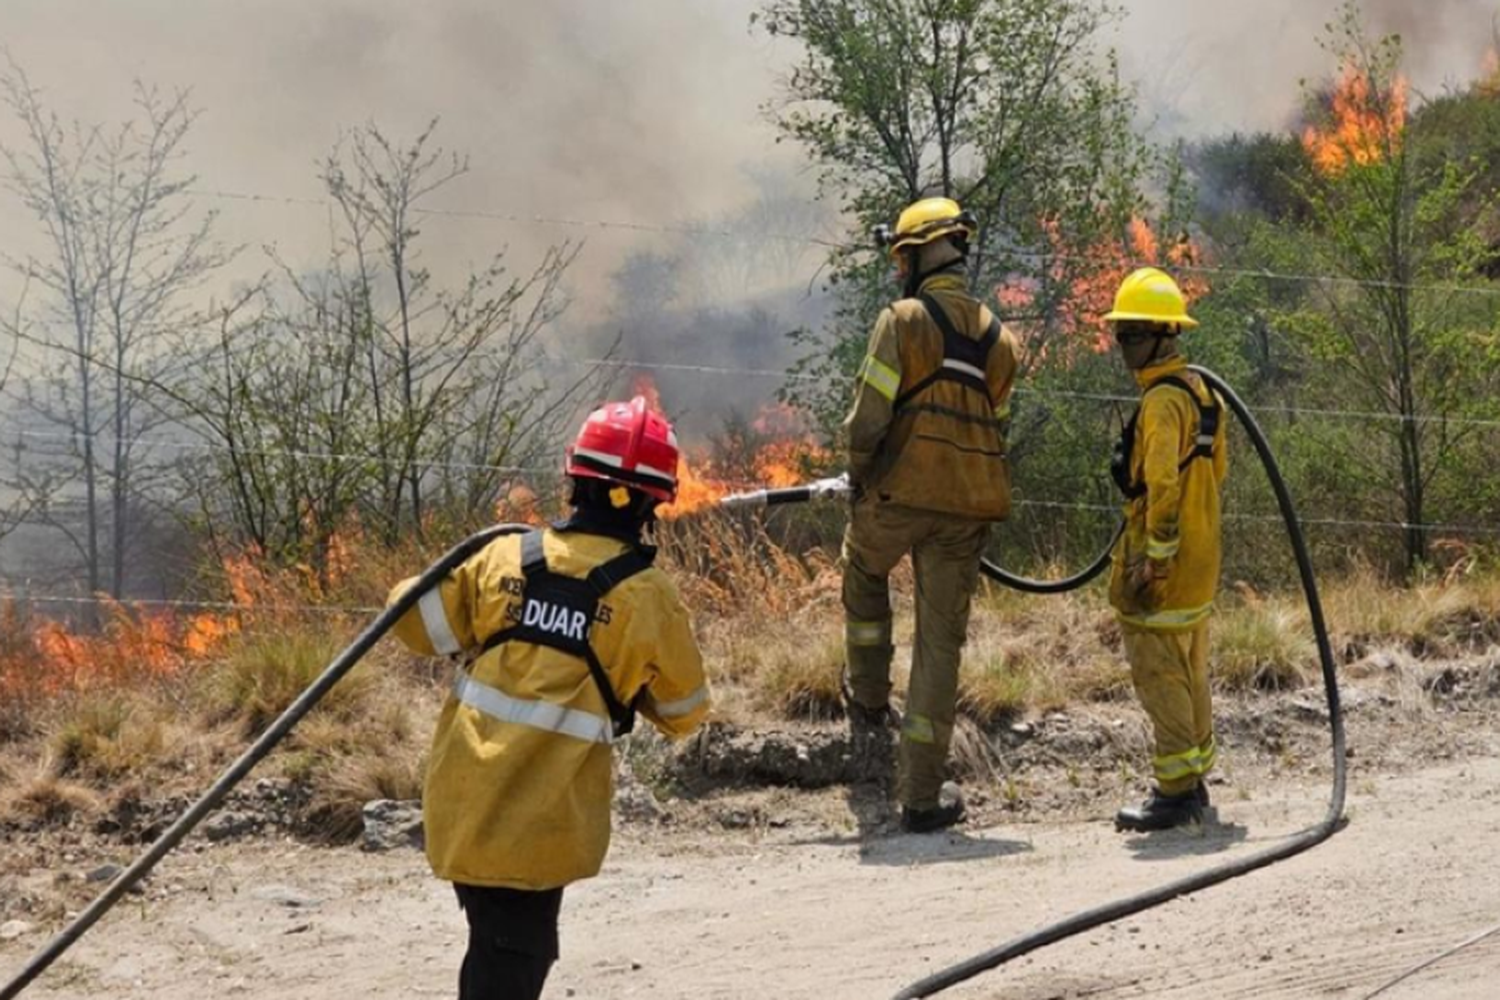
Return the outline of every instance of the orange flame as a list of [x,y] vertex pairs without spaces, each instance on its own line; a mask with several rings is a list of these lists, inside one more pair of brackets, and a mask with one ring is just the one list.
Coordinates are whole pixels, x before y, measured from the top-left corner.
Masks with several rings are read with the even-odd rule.
[[1326,176],[1339,176],[1353,165],[1367,165],[1380,162],[1399,148],[1405,127],[1407,106],[1407,80],[1397,75],[1388,92],[1382,93],[1373,87],[1368,75],[1350,64],[1344,70],[1332,96],[1328,120],[1322,127],[1311,125],[1304,130],[1302,142],[1316,169]]
[[1500,97],[1500,52],[1492,45],[1486,52],[1481,64],[1480,76],[1476,86],[1479,93],[1484,96],[1491,98]]
[[[1050,246],[1052,260],[1046,277],[1053,285],[1064,284],[1068,291],[1056,310],[1055,325],[1070,336],[1058,351],[1064,364],[1071,364],[1080,342],[1096,354],[1112,350],[1114,343],[1103,317],[1111,310],[1116,291],[1125,277],[1140,266],[1160,266],[1170,270],[1186,268],[1198,262],[1198,246],[1184,233],[1162,252],[1161,239],[1147,220],[1136,215],[1129,220],[1121,237],[1105,237],[1093,245],[1073,250],[1055,220],[1045,220],[1041,228]],[[1003,312],[1025,312],[1034,308],[1041,287],[1034,279],[1006,281],[994,290]],[[1208,283],[1198,274],[1180,271],[1175,275],[1189,303],[1208,292]],[[1046,346],[1038,349],[1038,362],[1047,355]]]
[[[835,463],[832,453],[818,444],[807,428],[802,413],[783,402],[764,405],[749,424],[750,442],[756,445],[745,454],[716,454],[706,448],[683,450],[679,460],[677,498],[671,505],[664,505],[659,512],[663,520],[672,520],[712,507],[730,493],[764,487],[779,488],[800,484],[825,473]],[[644,396],[652,408],[663,413],[660,392],[649,374],[643,372],[634,379],[632,393]]]
[[230,637],[239,632],[239,620],[230,617],[211,614],[201,614],[191,618],[184,629],[181,644],[186,653],[193,658],[204,658],[216,650]]
[[546,522],[541,509],[542,505],[540,496],[526,483],[516,483],[495,504],[495,515],[497,522],[508,523],[522,523],[535,526],[543,526]]

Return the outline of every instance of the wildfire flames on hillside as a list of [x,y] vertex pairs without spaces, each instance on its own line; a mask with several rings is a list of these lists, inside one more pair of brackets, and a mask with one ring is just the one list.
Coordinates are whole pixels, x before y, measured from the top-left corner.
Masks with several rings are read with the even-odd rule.
[[[1052,259],[1046,270],[1047,281],[1055,287],[1064,286],[1067,292],[1045,321],[1057,329],[1078,335],[1055,345],[1045,342],[1039,349],[1038,361],[1055,350],[1065,364],[1081,346],[1100,354],[1113,348],[1113,341],[1103,317],[1112,306],[1115,293],[1124,277],[1141,266],[1160,266],[1170,270],[1189,267],[1199,262],[1201,255],[1198,246],[1185,235],[1166,246],[1147,220],[1136,216],[1129,221],[1122,238],[1109,237],[1079,251],[1068,248],[1056,223],[1044,223]],[[1042,291],[1035,280],[1002,283],[994,292],[1004,314],[1037,313]],[[1190,303],[1208,291],[1208,283],[1200,274],[1190,271],[1173,272]]]
[[1389,90],[1383,92],[1373,86],[1368,76],[1354,67],[1346,67],[1331,95],[1327,121],[1319,125],[1308,125],[1302,136],[1303,145],[1317,170],[1328,176],[1339,176],[1352,165],[1367,165],[1380,162],[1399,149],[1406,124],[1408,89],[1407,81],[1398,75]]

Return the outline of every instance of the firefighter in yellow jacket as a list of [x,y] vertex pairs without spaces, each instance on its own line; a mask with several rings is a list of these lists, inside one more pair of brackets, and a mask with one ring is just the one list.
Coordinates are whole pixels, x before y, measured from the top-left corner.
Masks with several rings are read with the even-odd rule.
[[1161,830],[1197,820],[1209,800],[1205,780],[1216,759],[1208,670],[1209,624],[1221,563],[1220,497],[1227,466],[1223,402],[1188,367],[1177,346],[1181,330],[1195,326],[1178,285],[1164,272],[1149,268],[1128,275],[1117,293],[1113,311],[1107,315],[1125,363],[1141,388],[1142,400],[1125,429],[1113,463],[1114,476],[1125,495],[1126,527],[1114,555],[1109,597],[1120,623],[1135,690],[1154,727],[1154,789],[1148,801],[1117,813],[1116,828],[1132,831]]
[[[610,403],[590,415],[566,461],[572,482],[571,517],[548,529],[497,539],[454,571],[397,623],[394,633],[416,653],[462,656],[463,662],[437,724],[423,797],[427,852],[434,874],[453,883],[471,930],[458,990],[461,1000],[525,1000],[538,997],[557,954],[558,916],[563,886],[598,873],[608,846],[612,797],[612,741],[631,729],[637,710],[668,736],[681,737],[699,727],[709,708],[701,657],[680,598],[641,537],[658,504],[675,497],[678,450],[672,427],[638,397],[628,403]],[[413,582],[397,585],[392,601]]]
[[1008,516],[1010,499],[1004,437],[1018,354],[1017,340],[968,289],[965,267],[970,242],[978,235],[975,220],[950,198],[927,198],[904,209],[893,232],[883,226],[876,236],[895,262],[904,297],[881,312],[860,372],[853,407],[844,425],[854,502],[844,544],[843,602],[846,614],[847,710],[856,741],[883,740],[898,721],[889,704],[893,650],[888,576],[904,555],[911,554],[916,578],[916,629],[909,689],[900,729],[897,782],[903,828],[914,833],[940,830],[964,819],[962,796],[942,793],[954,722],[960,657],[990,524]]

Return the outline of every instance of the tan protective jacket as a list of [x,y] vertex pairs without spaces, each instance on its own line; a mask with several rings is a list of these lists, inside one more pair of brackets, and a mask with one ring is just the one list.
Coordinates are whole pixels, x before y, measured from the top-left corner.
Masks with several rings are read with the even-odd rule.
[[[513,641],[500,644],[460,669],[437,724],[423,795],[428,859],[437,877],[464,884],[538,890],[558,887],[598,873],[609,843],[612,796],[611,721],[603,698],[584,661],[551,648]],[[678,738],[696,729],[708,713],[709,699],[701,657],[677,590],[662,570],[650,568],[613,588],[599,605],[590,640],[623,704],[645,692],[637,707],[662,733]],[[419,654],[474,654],[490,636],[514,623],[523,590],[519,535],[500,538],[464,563],[398,622],[393,632]],[[626,543],[600,535],[548,529],[543,546],[550,571],[579,577],[626,550]],[[392,602],[415,581],[407,579],[392,590]]]
[[[1019,350],[1014,334],[1003,327],[981,370],[960,360],[945,357],[943,332],[918,298],[897,300],[878,317],[860,374],[853,407],[845,422],[849,472],[854,482],[883,501],[922,510],[987,521],[1004,520],[1010,510],[1010,478],[1004,450],[1011,391],[1016,376]],[[937,301],[961,336],[978,343],[988,333],[994,316],[984,305],[970,295],[962,276],[943,272],[924,281],[921,290]],[[946,369],[946,373],[972,376],[973,386],[932,376]],[[987,392],[975,391],[981,381]]]
[[[1185,390],[1170,384],[1152,389],[1163,377],[1175,376],[1195,386],[1200,400],[1208,403],[1211,391],[1188,369],[1185,358],[1176,357],[1134,373],[1143,395],[1131,456],[1130,478],[1146,486],[1145,494],[1125,504],[1126,528],[1115,550],[1109,596],[1120,622],[1154,631],[1189,631],[1211,614],[1221,566],[1221,487],[1227,471],[1227,408],[1214,436],[1211,458],[1200,458],[1181,464],[1196,445],[1200,410]],[[1151,581],[1141,585],[1149,561]]]

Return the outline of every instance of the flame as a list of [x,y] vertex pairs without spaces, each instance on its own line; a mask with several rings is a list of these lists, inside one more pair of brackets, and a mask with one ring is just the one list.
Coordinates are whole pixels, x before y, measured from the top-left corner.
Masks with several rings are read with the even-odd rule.
[[201,659],[216,651],[229,638],[239,632],[240,628],[238,620],[231,617],[212,614],[201,614],[192,617],[184,628],[181,641],[182,648],[191,657]]
[[21,685],[24,693],[54,694],[64,690],[76,690],[99,686],[137,683],[143,678],[171,676],[185,665],[184,645],[176,640],[177,624],[171,613],[133,611],[118,603],[105,602],[109,617],[100,633],[89,635],[75,634],[59,621],[42,621],[31,632],[31,661],[24,671],[11,670],[13,684]]
[[[796,485],[817,477],[833,466],[835,456],[816,441],[802,412],[787,404],[778,402],[764,405],[747,425],[747,433],[718,442],[718,447],[684,448],[679,458],[677,497],[672,504],[663,506],[658,513],[665,520],[672,520],[710,508],[730,493],[764,487],[779,488]],[[660,391],[649,373],[640,373],[633,382],[632,393],[645,397],[650,407],[663,413]]]
[[495,507],[495,518],[498,523],[522,523],[535,526],[542,526],[547,522],[542,513],[541,497],[526,483],[516,483],[509,488],[504,496],[497,501]]
[[173,675],[222,653],[225,644],[242,631],[245,612],[279,616],[298,606],[315,605],[335,595],[327,593],[332,583],[350,576],[364,560],[358,549],[363,537],[355,525],[328,538],[326,566],[321,579],[304,565],[279,570],[265,561],[254,546],[221,558],[225,584],[232,597],[232,607],[226,611],[179,615],[172,611],[99,597],[103,621],[97,629],[77,632],[66,622],[44,619],[12,601],[0,602],[0,701],[52,696],[64,692],[110,686],[123,687]]
[[253,546],[240,553],[225,556],[221,563],[235,604],[242,607],[252,607],[257,603],[256,594],[265,588],[265,577],[259,566],[259,551]]
[[1069,336],[1056,348],[1044,343],[1036,351],[1035,361],[1041,361],[1054,350],[1065,365],[1071,365],[1080,347],[1099,354],[1113,349],[1114,341],[1103,318],[1110,310],[1120,284],[1129,273],[1143,266],[1159,266],[1173,271],[1189,303],[1208,292],[1208,284],[1199,274],[1183,270],[1196,264],[1200,253],[1192,239],[1183,233],[1162,251],[1162,240],[1145,217],[1132,216],[1121,235],[1101,238],[1094,245],[1073,249],[1055,219],[1044,220],[1040,228],[1049,246],[1049,263],[1041,279],[1027,275],[999,284],[994,293],[1003,313],[1034,311],[1045,287],[1067,287],[1049,322]]
[[659,391],[652,376],[648,373],[642,372],[636,375],[632,385],[632,395],[639,395],[645,398],[648,408],[658,413],[666,413],[665,409],[662,405]]
[[1481,64],[1480,76],[1476,86],[1478,92],[1485,97],[1493,98],[1500,97],[1500,52],[1492,45],[1486,52]]
[[1303,132],[1303,144],[1316,169],[1326,176],[1339,176],[1352,165],[1367,165],[1380,162],[1400,147],[1406,120],[1408,84],[1404,77],[1396,76],[1388,91],[1383,93],[1373,87],[1368,75],[1353,65],[1346,65],[1332,96],[1328,119],[1324,126],[1309,125]]

